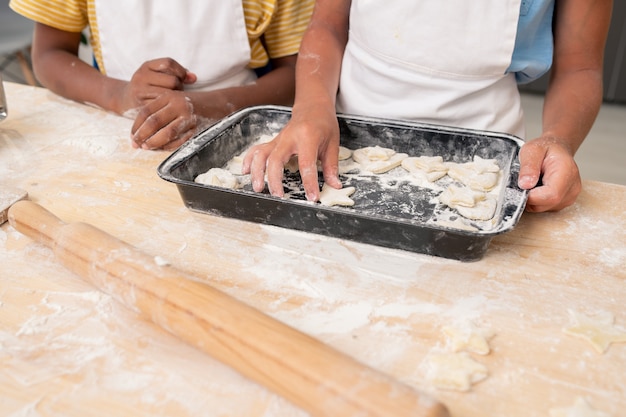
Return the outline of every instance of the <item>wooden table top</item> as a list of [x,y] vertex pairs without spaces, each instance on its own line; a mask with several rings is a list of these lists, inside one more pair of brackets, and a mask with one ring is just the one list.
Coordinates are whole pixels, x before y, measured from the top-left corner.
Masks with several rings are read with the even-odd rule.
[[[129,138],[132,120],[60,98],[45,89],[5,83],[9,115],[0,125],[0,184],[27,189],[30,198],[67,222],[84,221],[172,264],[236,298],[443,402],[455,417],[527,417],[557,415],[583,398],[594,409],[616,417],[626,409],[626,343],[616,341],[600,354],[587,340],[564,333],[577,313],[595,320],[614,318],[614,333],[626,332],[626,186],[587,181],[576,205],[557,213],[524,214],[514,231],[493,238],[486,256],[478,262],[466,263],[191,212],[185,208],[175,186],[157,177],[156,168],[170,153],[132,149]],[[61,266],[50,249],[28,239],[6,223],[0,227],[0,416],[305,416],[303,411],[149,322]],[[466,391],[440,388],[434,377],[433,358],[456,349],[449,328],[457,335],[475,329],[475,334],[488,334],[489,354],[465,353],[488,374]]]

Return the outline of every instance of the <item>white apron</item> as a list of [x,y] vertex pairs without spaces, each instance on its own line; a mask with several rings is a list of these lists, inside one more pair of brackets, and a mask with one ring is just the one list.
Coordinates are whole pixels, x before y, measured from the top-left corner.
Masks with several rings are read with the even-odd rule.
[[352,0],[349,39],[343,59],[337,108],[339,112],[397,119],[405,119],[475,129],[504,132],[524,137],[523,116],[518,89],[513,74],[504,74],[510,63],[514,47],[521,0],[501,0],[483,1],[478,8],[475,2],[463,0],[452,1],[434,0],[397,0],[390,2],[379,0]]
[[250,61],[250,48],[244,18],[242,0],[208,0],[198,1],[148,0],[143,1],[129,0],[95,0],[97,24],[105,73],[111,77],[128,81],[143,62],[157,58],[170,57],[198,76],[198,82],[185,88],[207,90],[242,85],[255,81],[256,75],[247,66]]

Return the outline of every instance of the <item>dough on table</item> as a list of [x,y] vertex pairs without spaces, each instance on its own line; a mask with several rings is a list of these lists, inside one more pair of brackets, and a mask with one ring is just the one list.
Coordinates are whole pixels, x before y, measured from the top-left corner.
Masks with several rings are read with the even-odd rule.
[[453,353],[432,353],[426,358],[427,372],[427,378],[436,388],[443,389],[461,391],[465,392],[470,390],[472,385],[484,379],[488,376],[488,371],[485,366],[474,360],[465,352],[455,352]]
[[549,411],[549,416],[552,417],[611,417],[609,414],[596,410],[592,407],[587,400],[581,397],[578,397],[573,405],[567,408],[551,408]]
[[342,206],[354,206],[354,201],[350,197],[355,191],[355,187],[344,187],[340,189],[336,189],[324,183],[320,195],[320,204],[327,206],[333,206],[337,205]]
[[497,205],[495,198],[483,192],[475,191],[468,187],[460,187],[454,184],[452,184],[438,196],[439,201],[444,204],[455,210],[463,217],[473,220],[489,220],[494,216]]
[[420,178],[420,179],[425,178],[430,182],[434,182],[446,175],[448,170],[449,166],[443,162],[443,158],[440,156],[420,156],[418,157],[408,157],[402,160],[401,165],[402,167],[412,174]]
[[454,352],[465,351],[482,355],[486,355],[490,353],[490,347],[488,341],[496,335],[492,330],[478,327],[472,323],[469,322],[461,325],[449,326],[444,326],[442,330],[448,339],[449,345]]
[[485,192],[494,189],[498,184],[500,177],[500,169],[495,159],[485,159],[475,156],[473,162],[459,163],[448,163],[448,176],[461,183],[477,191],[481,191]]
[[240,187],[237,177],[232,173],[226,169],[218,168],[211,168],[206,172],[197,176],[194,181],[197,183],[232,189],[236,189]]
[[377,174],[384,173],[394,168],[399,166],[404,158],[408,157],[408,155],[404,153],[396,153],[393,149],[385,148],[378,146],[360,148],[353,151],[352,156],[353,160],[361,165],[364,170]]
[[588,341],[598,353],[603,354],[609,347],[613,343],[626,343],[626,330],[618,328],[614,324],[614,315],[608,312],[604,312],[593,317],[590,317],[578,312],[572,310],[568,310],[571,319],[572,325],[562,329],[563,333],[576,337],[581,338]]

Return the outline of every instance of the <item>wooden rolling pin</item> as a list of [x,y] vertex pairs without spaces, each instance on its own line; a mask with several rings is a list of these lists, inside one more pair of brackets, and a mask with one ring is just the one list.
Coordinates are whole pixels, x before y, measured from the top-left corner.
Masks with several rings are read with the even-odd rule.
[[443,417],[449,416],[445,406],[423,394],[280,322],[218,290],[170,266],[158,266],[154,258],[94,227],[84,223],[67,224],[40,206],[30,201],[22,201],[13,205],[9,211],[9,223],[19,231],[51,248],[66,267],[132,309],[143,313],[159,326],[290,401],[313,415],[326,417],[365,416],[393,417],[398,416]]

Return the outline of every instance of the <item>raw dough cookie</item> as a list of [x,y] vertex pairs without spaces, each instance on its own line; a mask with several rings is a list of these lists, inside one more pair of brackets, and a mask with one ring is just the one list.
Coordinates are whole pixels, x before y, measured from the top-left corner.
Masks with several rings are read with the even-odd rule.
[[551,408],[549,411],[549,416],[552,417],[610,417],[610,415],[604,412],[598,411],[591,407],[587,400],[579,396],[571,407],[565,408]]
[[602,354],[607,350],[611,343],[626,343],[626,331],[620,329],[614,325],[614,315],[608,312],[604,312],[594,317],[590,317],[572,310],[568,310],[573,325],[562,329],[564,333],[569,335],[587,340],[594,348],[598,353]]
[[401,166],[411,173],[421,178],[424,177],[430,182],[434,182],[446,175],[448,170],[448,165],[443,162],[443,158],[440,156],[422,156],[418,157],[408,157],[402,160]]
[[473,220],[489,220],[494,216],[497,205],[497,201],[492,197],[483,192],[474,191],[468,187],[460,187],[452,184],[439,195],[439,201],[453,209],[457,210],[463,217]]
[[229,171],[225,169],[219,168],[211,168],[206,172],[197,176],[195,179],[196,183],[215,186],[220,187],[234,189],[239,188],[239,183],[236,176]]
[[449,163],[448,176],[477,191],[489,191],[495,188],[499,181],[500,175],[500,169],[494,159],[483,159],[475,155],[473,162],[469,162],[461,164],[455,163]]
[[352,155],[352,151],[346,147],[340,146],[339,149],[338,160],[341,161],[349,159]]
[[365,147],[353,151],[352,156],[353,160],[359,163],[364,170],[377,174],[384,173],[400,165],[404,158],[408,157],[408,155],[404,153],[397,153],[393,150],[388,148],[383,148],[379,146],[375,146],[373,147]]
[[436,388],[460,391],[469,391],[472,385],[484,379],[488,376],[488,371],[485,366],[475,361],[465,352],[459,352],[455,353],[444,353],[430,354],[426,359],[428,367],[428,379]]
[[450,346],[454,352],[465,351],[475,353],[482,355],[486,355],[490,353],[490,348],[488,342],[495,334],[492,330],[476,327],[473,323],[469,322],[459,326],[446,326],[442,329],[443,333],[447,336]]
[[355,187],[345,187],[340,189],[336,189],[324,183],[320,195],[320,202],[322,205],[329,206],[339,205],[342,206],[353,206],[354,202],[349,196],[355,192]]

